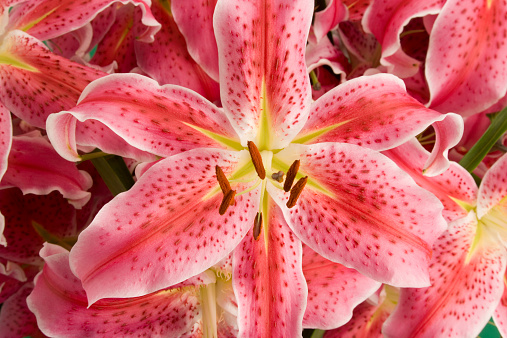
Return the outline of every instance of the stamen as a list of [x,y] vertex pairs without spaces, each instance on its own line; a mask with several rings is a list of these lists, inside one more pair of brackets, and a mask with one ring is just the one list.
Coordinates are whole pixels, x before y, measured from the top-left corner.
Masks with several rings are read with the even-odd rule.
[[300,164],[300,160],[295,160],[292,164],[288,170],[286,178],[284,183],[284,187],[283,187],[285,192],[289,192],[290,191],[295,178],[299,169]]
[[247,144],[252,160],[252,162],[257,173],[260,178],[263,179],[265,178],[266,174],[263,164],[261,155],[257,147],[254,142],[250,141],[249,140]]
[[231,189],[231,187],[222,169],[217,165],[216,166],[216,176],[221,189],[224,195],[226,195]]
[[258,240],[261,230],[262,222],[262,213],[260,212],[259,211],[256,215],[254,222],[253,232],[253,236],[255,240]]
[[277,173],[273,173],[271,177],[274,180],[280,183],[283,181],[284,172],[282,171],[278,171]]
[[229,206],[233,204],[234,202],[234,198],[236,194],[236,191],[234,190],[228,190],[230,191],[226,194],[224,194],[224,197],[221,204],[219,208],[219,213],[220,215],[224,215]]
[[296,203],[307,182],[309,176],[305,176],[298,181],[290,191],[290,195],[286,205],[288,208],[292,208]]

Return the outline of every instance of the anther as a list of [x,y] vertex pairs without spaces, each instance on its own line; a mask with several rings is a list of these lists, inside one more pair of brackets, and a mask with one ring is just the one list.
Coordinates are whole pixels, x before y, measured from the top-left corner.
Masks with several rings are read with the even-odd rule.
[[236,194],[236,191],[234,190],[229,190],[227,194],[224,194],[224,197],[221,204],[219,208],[219,213],[220,215],[224,215],[229,206],[233,204],[234,202],[234,198]]
[[288,208],[292,208],[296,203],[307,182],[308,178],[308,176],[304,176],[306,177],[301,178],[292,188],[290,191],[290,195],[286,205]]
[[273,173],[271,176],[272,179],[280,183],[283,181],[284,172],[282,171],[278,171],[277,173]]
[[258,240],[261,230],[262,222],[262,213],[260,212],[259,211],[256,215],[254,222],[253,232],[253,236],[255,240]]
[[252,162],[257,173],[260,178],[263,179],[265,178],[266,174],[263,164],[261,155],[259,151],[254,142],[248,140],[247,144],[252,160]]
[[217,164],[215,168],[216,170],[216,176],[221,189],[224,195],[226,195],[231,189],[231,187],[222,169],[221,169]]
[[295,160],[292,164],[288,170],[286,178],[284,183],[284,187],[283,188],[285,192],[289,192],[290,191],[295,178],[299,169],[300,164],[300,160]]

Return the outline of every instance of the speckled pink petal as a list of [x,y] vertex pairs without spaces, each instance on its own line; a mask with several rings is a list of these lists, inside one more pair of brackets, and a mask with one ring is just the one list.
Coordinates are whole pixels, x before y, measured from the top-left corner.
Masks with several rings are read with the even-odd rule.
[[92,39],[93,32],[93,28],[90,24],[86,24],[86,25],[76,30],[63,35],[57,37],[47,41],[46,42],[52,51],[52,52],[65,58],[70,59],[76,56],[80,57],[84,57],[86,50],[90,48],[90,44]]
[[199,292],[196,287],[188,287],[176,290],[163,290],[141,297],[121,299],[107,299],[101,300],[87,308],[87,298],[80,281],[72,273],[69,266],[69,253],[56,245],[47,244],[40,252],[46,263],[42,273],[36,277],[34,290],[27,300],[30,310],[35,313],[40,328],[46,335],[54,337],[81,337],[90,335],[104,337],[136,335],[136,336],[165,337],[177,337],[191,328],[196,321],[200,319]]
[[23,195],[19,189],[14,188],[0,190],[0,210],[5,217],[6,226],[4,233],[7,243],[6,247],[0,245],[0,257],[17,262],[28,264],[37,264],[41,262],[39,255],[39,251],[45,241],[34,229],[32,222],[36,222],[47,231],[55,236],[62,238],[68,236],[76,236],[76,209],[72,206],[57,192],[53,192],[48,195],[39,196],[31,194]]
[[41,332],[38,327],[35,316],[33,314],[28,308],[26,302],[27,297],[33,289],[32,283],[28,283],[23,286],[13,295],[3,303],[0,313],[0,336],[6,338],[13,338],[26,337],[41,338],[45,337]]
[[345,21],[340,23],[338,31],[339,41],[335,41],[335,43],[342,43],[351,57],[351,62],[356,64],[352,66],[356,68],[362,64],[371,67],[376,67],[378,64],[378,60],[380,56],[380,46],[374,35],[365,33],[360,23],[361,22]]
[[21,189],[24,194],[29,194],[45,195],[55,190],[59,191],[72,204],[77,208],[80,208],[87,203],[91,195],[87,190],[91,187],[93,183],[90,176],[87,172],[78,170],[75,164],[60,157],[47,140],[41,136],[14,136],[8,162],[8,167],[0,184],[0,188],[17,187]]
[[305,56],[308,69],[309,72],[321,66],[327,65],[332,69],[334,73],[341,76],[344,81],[349,67],[349,62],[348,60],[341,50],[332,44],[329,39],[325,38],[320,40],[319,44],[313,44],[309,43],[306,48],[306,52]]
[[46,119],[48,115],[75,106],[81,92],[90,82],[106,74],[96,70],[83,66],[51,53],[41,42],[26,34],[19,31],[13,31],[3,38],[3,42],[0,46],[0,55],[11,59],[14,64],[0,63],[0,101],[14,114],[36,127],[45,128]]
[[477,204],[477,214],[478,218],[482,218],[486,213],[498,204],[506,205],[507,187],[507,156],[503,155],[485,174],[480,186],[479,189]]
[[326,8],[315,13],[313,25],[311,26],[312,31],[317,43],[342,21],[343,21],[348,17],[348,13],[346,5],[339,0],[330,0],[327,4]]
[[[149,169],[130,190],[116,197],[100,211],[88,228],[82,232],[70,255],[73,272],[82,280],[90,304],[104,297],[131,297],[143,295],[180,282],[207,269],[222,259],[234,249],[251,227],[259,202],[259,188],[236,197],[236,204],[230,207],[224,216],[220,216],[218,211],[222,196],[215,175],[215,166],[219,165],[227,175],[250,159],[247,152],[230,152],[222,150],[209,150],[197,149],[164,159]],[[238,192],[248,188],[249,184],[241,183],[237,186]]]
[[[450,223],[449,228],[434,244],[434,255],[430,267],[431,287],[416,289],[402,289],[398,306],[391,316],[386,322],[383,331],[387,336],[398,337],[434,337],[438,336],[473,337],[478,335],[491,317],[502,295],[504,286],[503,278],[507,260],[507,254],[504,247],[497,241],[488,238],[489,234],[481,233],[479,242],[474,242],[477,226],[477,219],[473,210],[468,216]],[[482,225],[480,232],[486,231]]]
[[442,112],[452,111],[467,116],[480,112],[492,105],[507,93],[507,69],[503,63],[507,56],[507,46],[505,42],[506,26],[505,16],[507,11],[507,4],[503,1],[447,1],[435,22],[431,33],[428,54],[426,64],[426,75],[431,95],[430,107]]
[[349,13],[349,20],[352,21],[361,21],[362,17],[363,17],[364,13],[372,0],[342,0],[343,3],[347,6]]
[[171,10],[178,26],[188,45],[188,52],[192,57],[205,71],[215,81],[219,81],[219,73],[218,50],[213,27],[213,15],[217,1],[218,0],[171,0]]
[[410,175],[416,182],[420,186],[431,192],[438,197],[444,206],[443,216],[449,221],[464,217],[468,214],[468,211],[458,204],[456,201],[467,204],[471,207],[475,207],[477,198],[477,186],[472,176],[462,167],[455,162],[451,162],[450,167],[443,173],[439,175],[431,177],[423,175],[423,167],[429,155],[429,154],[415,138],[406,143],[390,150],[382,152],[395,162],[399,167]]
[[504,289],[502,297],[493,315],[494,322],[502,337],[507,336],[507,288],[506,283],[507,279],[504,275]]
[[105,67],[111,64],[115,63],[115,71],[119,73],[127,73],[137,66],[137,62],[136,55],[134,51],[134,42],[136,38],[137,18],[136,13],[139,9],[131,4],[116,9],[115,20],[106,34],[98,44],[95,53],[90,61],[93,64]]
[[[152,4],[152,10],[155,17],[158,21],[163,23],[162,29],[157,35],[153,43],[134,42],[138,65],[143,71],[160,84],[172,84],[179,85],[193,90],[205,97],[212,102],[220,100],[218,83],[208,76],[203,70],[204,65],[196,63],[192,58],[189,53],[185,39],[178,29],[175,22],[176,12],[173,10],[174,19],[169,10],[157,1]],[[190,22],[192,26],[191,34],[195,34],[204,39],[198,44],[200,49],[211,42],[215,47],[216,53],[216,43],[213,34],[212,41],[206,35],[204,30],[196,29],[196,25],[206,25],[206,18],[199,17],[199,19]],[[193,1],[183,1],[178,7],[173,0],[171,4],[174,9],[184,6],[189,6]],[[208,50],[203,49],[203,57],[208,57],[213,54]],[[218,79],[218,57],[216,54],[216,76]],[[211,34],[213,32],[211,25],[212,21],[210,16],[209,21]],[[210,3],[207,0],[206,5]]]
[[[222,110],[217,108],[195,92],[184,88],[170,85],[160,86],[152,79],[136,74],[114,74],[93,83],[85,89],[77,106],[71,110],[52,115],[48,120],[48,135],[55,149],[67,160],[77,160],[75,133],[77,123],[86,121],[90,123],[97,122],[108,127],[102,130],[96,130],[95,135],[89,135],[88,146],[93,141],[95,146],[106,152],[139,159],[130,147],[132,147],[164,157],[191,149],[205,147],[226,148],[227,146],[207,135],[203,132],[213,133],[234,142],[237,137]],[[131,146],[121,152],[122,146],[111,142],[111,134],[117,135]]]
[[420,62],[406,54],[402,48],[400,42],[400,34],[402,33],[404,26],[408,24],[410,20],[415,17],[421,17],[432,14],[437,14],[441,10],[444,0],[423,1],[413,0],[409,1],[403,0],[373,0],[371,4],[365,12],[363,19],[363,26],[366,32],[371,33],[377,38],[382,47],[382,55],[380,62],[388,68],[388,72],[403,78],[413,76],[418,70]]
[[[8,163],[8,158],[12,142],[12,132],[11,115],[9,110],[0,102],[0,183],[3,176],[7,169]],[[6,240],[3,233],[5,226],[5,220],[4,216],[0,212],[0,245],[6,245]]]
[[145,27],[143,34],[139,36],[139,39],[147,41],[153,41],[153,38],[160,28],[160,24],[155,20],[150,10],[151,0],[87,0],[81,1],[63,0],[28,0],[11,10],[10,17],[9,29],[19,29],[24,31],[40,40],[47,40],[64,34],[74,30],[80,28],[95,18],[95,16],[113,3],[132,4],[140,7],[143,13],[142,22]]
[[327,330],[333,329],[343,325],[351,319],[353,309],[379,289],[382,284],[362,275],[355,270],[333,262],[326,259],[305,245],[303,247],[303,271],[308,287],[308,301],[303,320],[303,327],[310,328],[315,328]]
[[364,275],[380,282],[396,286],[417,287],[429,285],[428,266],[432,253],[431,246],[438,236],[446,227],[446,223],[441,215],[442,205],[436,197],[427,191],[417,186],[410,176],[397,167],[391,160],[375,151],[353,145],[334,143],[325,143],[307,146],[301,145],[293,145],[279,152],[275,157],[286,163],[290,163],[299,158],[301,162],[299,173],[310,178],[295,207],[288,209],[285,205],[289,194],[277,189],[268,190],[282,210],[289,225],[299,238],[312,249],[328,259],[355,269]]
[[378,305],[373,304],[367,301],[366,301],[354,308],[352,319],[346,324],[336,329],[324,332],[324,338],[384,338],[382,331],[382,325],[389,315],[390,313],[382,304]]
[[283,220],[283,215],[274,202],[270,201],[269,211],[267,215],[263,215],[264,221],[258,240],[254,238],[251,230],[234,251],[233,262],[233,285],[238,304],[238,312],[239,336],[252,337],[297,337],[302,335],[302,317],[306,306],[307,290],[301,266],[302,254],[301,243]]
[[[306,121],[311,99],[311,89],[304,56],[308,32],[314,4],[310,1],[277,0],[271,1],[261,1],[253,0],[241,2],[241,7],[235,0],[226,0],[218,3],[215,10],[214,19],[215,32],[219,53],[220,81],[222,104],[244,146],[248,140],[261,144],[266,144],[266,148],[277,149],[285,147],[300,130]],[[264,116],[270,129],[263,131],[263,135],[258,135]]]
[[444,171],[449,164],[447,158],[447,151],[459,141],[463,131],[463,122],[460,116],[453,114],[441,114],[425,107],[407,94],[403,83],[400,79],[388,74],[378,74],[370,76],[353,79],[342,84],[330,91],[313,103],[309,119],[301,133],[295,138],[294,142],[310,144],[325,142],[338,142],[355,144],[377,150],[384,150],[402,144],[423,131],[432,124],[437,134],[437,141],[431,156],[425,165],[426,174],[434,175]]

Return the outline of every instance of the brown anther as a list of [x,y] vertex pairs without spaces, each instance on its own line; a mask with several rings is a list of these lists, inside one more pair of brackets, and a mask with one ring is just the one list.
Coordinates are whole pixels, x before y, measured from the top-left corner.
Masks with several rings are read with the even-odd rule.
[[288,208],[292,208],[296,203],[307,182],[309,176],[305,176],[298,181],[290,191],[290,195],[286,205]]
[[253,232],[253,236],[255,240],[258,240],[261,230],[262,222],[262,213],[258,212],[256,215],[254,222]]
[[228,190],[230,191],[226,194],[224,194],[224,197],[221,204],[219,208],[219,213],[220,215],[224,215],[229,206],[233,204],[234,202],[234,198],[236,194],[236,191],[234,190]]
[[216,174],[217,180],[224,195],[226,195],[231,189],[231,187],[222,169],[221,169],[217,164],[215,168],[216,170]]
[[280,183],[283,181],[284,172],[282,171],[278,171],[277,173],[273,173],[271,176],[272,179]]
[[252,162],[257,173],[260,178],[263,179],[265,178],[266,174],[263,164],[261,155],[257,147],[254,142],[248,140],[247,144],[252,160]]
[[283,188],[285,192],[289,192],[290,191],[295,178],[299,169],[300,165],[300,160],[295,160],[290,167],[287,172],[287,173]]

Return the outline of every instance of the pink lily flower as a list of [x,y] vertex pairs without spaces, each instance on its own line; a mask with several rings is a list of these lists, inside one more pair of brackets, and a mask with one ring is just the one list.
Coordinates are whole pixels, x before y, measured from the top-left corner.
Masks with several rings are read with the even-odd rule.
[[253,335],[301,334],[307,291],[301,265],[302,242],[327,259],[355,269],[373,279],[399,286],[428,286],[426,267],[430,259],[432,243],[447,225],[441,215],[441,205],[435,197],[419,187],[391,161],[377,151],[396,146],[421,132],[433,123],[439,136],[434,155],[427,163],[426,173],[437,173],[447,167],[444,150],[459,140],[462,123],[457,114],[442,115],[426,108],[406,94],[403,83],[392,75],[383,74],[347,81],[313,103],[304,54],[313,6],[307,1],[279,1],[271,3],[219,1],[215,9],[214,24],[219,50],[220,80],[223,109],[216,107],[194,92],[178,86],[160,86],[153,80],[134,74],[114,74],[94,82],[86,88],[74,109],[49,116],[47,127],[49,137],[60,154],[70,160],[79,159],[74,132],[83,122],[99,122],[109,127],[95,137],[95,146],[107,152],[120,149],[123,156],[137,158],[129,149],[122,149],[106,139],[112,131],[135,148],[164,158],[147,170],[130,191],[119,195],[102,209],[71,250],[70,265],[73,272],[82,282],[90,305],[105,297],[137,297],[174,285],[209,268],[233,251],[233,283],[238,302],[239,333]]
[[507,88],[507,70],[503,62],[507,57],[507,46],[503,35],[507,5],[501,1],[463,1],[449,0],[446,1],[431,30],[429,48],[426,63],[426,76],[431,95],[429,107],[442,112],[452,111],[460,114],[465,117],[483,111],[494,104],[506,94]]
[[434,253],[430,267],[431,286],[417,289],[402,289],[397,308],[385,323],[383,331],[386,336],[405,337],[433,337],[443,335],[453,335],[461,337],[475,337],[481,331],[498,307],[504,290],[504,276],[506,271],[507,257],[506,245],[507,213],[506,199],[507,193],[507,155],[500,158],[486,173],[478,190],[472,177],[461,166],[453,165],[439,177],[423,178],[417,174],[417,168],[421,166],[428,154],[414,142],[386,152],[391,158],[395,158],[396,162],[409,169],[412,175],[420,185],[433,192],[444,204],[446,217],[449,222],[449,228],[434,244]]
[[81,285],[81,281],[72,274],[69,264],[69,252],[61,247],[46,243],[40,253],[45,262],[43,270],[35,279],[35,288],[27,299],[28,306],[35,315],[40,329],[47,335],[53,337],[79,337],[90,334],[103,337],[115,335],[148,335],[154,337],[212,336],[218,332],[225,337],[236,337],[235,323],[229,320],[235,316],[227,311],[227,307],[234,309],[234,305],[228,297],[233,292],[230,283],[217,277],[214,272],[208,270],[178,285],[136,298],[103,299],[88,307],[86,295]]

